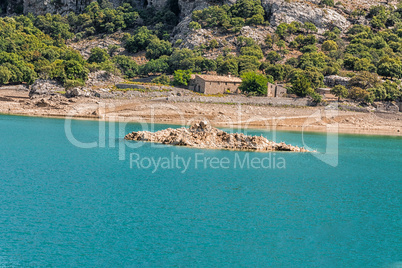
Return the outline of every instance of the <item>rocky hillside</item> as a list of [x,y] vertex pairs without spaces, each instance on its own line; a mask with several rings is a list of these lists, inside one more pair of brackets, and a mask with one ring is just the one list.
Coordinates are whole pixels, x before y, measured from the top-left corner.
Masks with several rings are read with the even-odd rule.
[[264,76],[270,81],[287,84],[288,92],[302,97],[309,95],[320,100],[314,90],[324,86],[324,76],[338,75],[342,77],[351,78],[350,89],[338,88],[339,95],[358,100],[396,100],[402,98],[401,86],[402,72],[402,5],[395,6],[393,1],[381,2],[370,0],[309,0],[96,0],[3,0],[0,5],[3,15],[6,11],[11,18],[0,16],[0,84],[19,83],[33,84],[37,79],[57,81],[67,88],[82,87],[88,79],[89,73],[101,70],[128,78],[153,75],[160,75],[153,83],[187,86],[191,73],[215,73],[221,75],[243,76],[252,73]]
[[[10,14],[17,13],[40,15],[48,13],[68,14],[70,12],[74,12],[79,13],[94,0],[3,0],[0,4],[2,11]],[[288,14],[289,17],[294,17],[296,8],[301,16],[305,16],[311,11],[313,11],[312,16],[320,16],[317,12],[317,8],[320,4],[322,0],[263,0],[263,4],[267,12],[272,12],[274,16],[274,21],[280,17],[285,15],[286,11],[291,11],[291,14]],[[183,17],[188,15],[195,9],[201,9],[211,4],[223,3],[230,4],[234,4],[234,0],[217,1],[199,0],[178,0],[177,3],[180,8]],[[386,4],[394,4],[398,1],[386,0],[381,1],[373,0],[341,0],[335,2],[341,4],[345,11],[352,11],[356,9],[368,9],[371,5]],[[173,1],[165,0],[109,0],[115,8],[125,2],[137,7],[148,7],[152,6],[158,8],[163,7]]]

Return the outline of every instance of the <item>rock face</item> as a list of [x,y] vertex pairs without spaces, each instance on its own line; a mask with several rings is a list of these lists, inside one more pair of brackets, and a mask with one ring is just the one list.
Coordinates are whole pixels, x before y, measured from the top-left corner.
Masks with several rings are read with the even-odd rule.
[[324,84],[329,87],[333,87],[337,85],[341,85],[347,87],[348,87],[349,81],[352,79],[348,77],[343,77],[335,75],[330,75],[332,76],[325,76],[324,79]]
[[29,96],[32,97],[35,95],[54,95],[58,93],[56,92],[61,92],[65,90],[65,88],[59,83],[53,80],[45,80],[39,79],[34,82],[34,83],[30,88]]
[[373,105],[376,109],[377,112],[385,112],[396,113],[400,112],[400,104],[393,102],[375,102]]
[[186,146],[200,148],[233,150],[252,151],[281,151],[304,152],[308,152],[306,149],[295,146],[270,141],[264,137],[260,136],[248,136],[241,133],[237,133],[231,134],[215,128],[204,121],[201,122],[193,124],[190,128],[168,129],[156,132],[142,131],[129,133],[125,136],[125,140],[143,141],[166,144],[180,146]]
[[297,21],[302,23],[309,22],[313,23],[318,29],[318,33],[323,33],[331,25],[336,26],[342,30],[346,30],[350,25],[346,18],[334,10],[327,8],[320,8],[314,3],[306,1],[301,1],[297,0],[293,1],[285,0],[262,0],[262,5],[270,18],[270,22],[272,26],[277,27],[281,22],[290,23],[293,21]]
[[[23,12],[25,14],[31,13],[35,15],[43,15],[47,13],[67,15],[70,12],[81,13],[87,5],[97,0],[8,0],[7,11],[8,14],[19,13]],[[124,2],[121,0],[110,0],[111,3],[116,7],[122,4]]]

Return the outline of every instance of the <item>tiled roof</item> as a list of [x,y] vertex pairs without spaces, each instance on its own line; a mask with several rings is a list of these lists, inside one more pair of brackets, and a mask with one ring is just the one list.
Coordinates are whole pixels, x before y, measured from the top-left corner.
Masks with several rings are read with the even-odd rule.
[[242,82],[242,80],[240,78],[236,77],[220,76],[214,75],[196,75],[196,77],[198,77],[204,80],[204,81],[215,82]]

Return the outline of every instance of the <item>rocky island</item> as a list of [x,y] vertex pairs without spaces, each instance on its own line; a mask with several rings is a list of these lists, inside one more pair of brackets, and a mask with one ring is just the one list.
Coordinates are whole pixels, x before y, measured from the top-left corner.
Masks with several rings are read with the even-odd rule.
[[142,141],[158,143],[171,145],[210,149],[220,149],[246,151],[264,151],[269,152],[276,151],[309,152],[302,147],[288,145],[282,142],[278,143],[269,140],[261,136],[248,136],[242,133],[228,133],[213,127],[205,121],[193,124],[190,128],[184,128],[175,129],[169,128],[155,132],[143,131],[133,132],[126,135],[125,138],[127,140]]

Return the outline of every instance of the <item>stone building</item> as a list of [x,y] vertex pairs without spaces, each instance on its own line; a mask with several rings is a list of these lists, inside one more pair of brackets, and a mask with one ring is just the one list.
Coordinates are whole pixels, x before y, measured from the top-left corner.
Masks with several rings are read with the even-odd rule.
[[239,87],[242,81],[240,78],[236,77],[223,76],[213,75],[196,75],[190,80],[189,89],[199,93],[210,94],[236,93],[239,93]]
[[273,84],[268,82],[267,95],[267,97],[283,97],[287,94],[287,90],[284,86],[283,84]]

